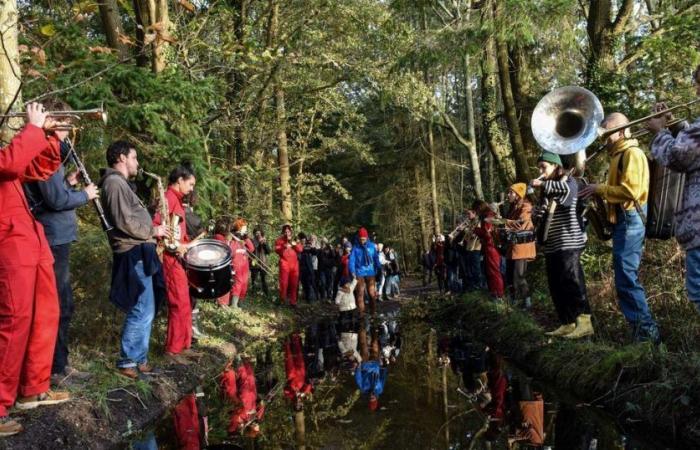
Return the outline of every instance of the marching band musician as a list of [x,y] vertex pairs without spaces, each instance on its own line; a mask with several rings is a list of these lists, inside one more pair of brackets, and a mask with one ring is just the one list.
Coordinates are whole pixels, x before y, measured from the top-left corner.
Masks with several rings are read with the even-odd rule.
[[[184,197],[193,192],[196,183],[196,179],[192,168],[187,164],[181,164],[171,171],[168,178],[168,186],[165,196],[171,229],[172,247],[166,246],[163,256],[163,273],[166,287],[168,306],[168,322],[165,349],[166,358],[177,364],[189,365],[189,361],[183,357],[191,356],[195,357],[199,355],[191,350],[192,338],[192,313],[188,279],[182,259],[184,255],[189,238],[186,227],[186,216],[183,201]],[[153,225],[160,226],[164,221],[159,210],[154,216]],[[175,227],[175,217],[179,218]]]
[[282,234],[275,242],[275,251],[279,256],[279,291],[282,304],[287,304],[288,300],[290,306],[296,307],[299,281],[299,265],[298,256],[303,250],[302,245],[294,241],[292,227],[288,223],[282,226]]
[[550,223],[549,230],[543,245],[549,289],[561,325],[555,330],[545,334],[551,336],[561,336],[574,339],[592,335],[594,331],[591,322],[591,313],[588,300],[583,269],[581,265],[580,257],[588,238],[583,231],[576,210],[578,186],[574,178],[568,177],[562,166],[561,158],[557,154],[545,151],[538,159],[538,168],[544,179],[531,180],[532,187],[542,187],[545,208],[553,201],[557,202],[553,216],[547,219]]
[[8,416],[8,411],[16,402],[17,409],[29,409],[40,406],[65,402],[70,399],[69,393],[51,391],[49,387],[52,362],[59,320],[59,308],[52,256],[41,224],[33,218],[22,190],[21,181],[46,180],[58,169],[61,161],[59,139],[54,135],[47,135],[43,128],[51,128],[54,122],[40,103],[29,103],[26,108],[27,124],[0,153],[0,317],[0,376],[0,436],[8,436],[22,432],[22,425]]
[[[696,119],[692,124],[679,132],[676,137],[666,128],[667,121],[673,120],[673,116],[669,114],[651,119],[647,122],[647,128],[656,135],[652,141],[651,149],[654,159],[661,164],[675,171],[686,174],[683,199],[680,208],[675,213],[675,232],[678,243],[686,252],[686,285],[689,300],[700,310],[700,118]],[[700,98],[700,64],[693,73],[693,82],[695,86],[696,95]],[[655,106],[655,112],[663,111],[668,108],[663,102]]]
[[[660,339],[658,328],[648,307],[646,293],[639,280],[638,273],[641,262],[645,235],[645,226],[649,185],[649,168],[646,155],[639,147],[638,140],[629,138],[629,128],[610,135],[606,141],[610,162],[607,184],[590,184],[582,189],[579,195],[583,198],[595,194],[607,201],[607,219],[613,226],[613,264],[615,279],[615,285],[621,310],[632,330],[634,341],[650,341],[658,343]],[[612,113],[605,118],[601,125],[605,129],[611,129],[630,123],[622,113]]]
[[[530,308],[531,302],[528,284],[526,279],[527,263],[535,259],[536,255],[535,241],[533,232],[533,239],[528,242],[511,242],[508,246],[506,257],[506,275],[507,285],[511,288],[513,303],[518,303],[522,301],[525,308]],[[527,185],[523,183],[516,183],[511,186],[508,192],[508,200],[510,204],[509,214],[505,226],[510,233],[529,231],[531,232],[535,229],[531,218],[533,205],[527,197]]]
[[497,301],[502,301],[504,294],[504,284],[500,268],[501,264],[501,256],[495,245],[493,234],[495,226],[490,222],[497,215],[485,201],[477,200],[474,204],[473,208],[477,213],[481,223],[474,229],[474,233],[478,236],[481,242],[481,249],[484,260],[484,267],[489,291],[492,297]]
[[156,249],[155,239],[171,234],[165,225],[154,226],[148,211],[132,188],[129,179],[137,175],[139,166],[135,146],[127,141],[116,141],[109,146],[106,153],[108,167],[98,184],[106,216],[114,228],[108,235],[113,254],[112,280],[109,300],[126,313],[120,344],[120,359],[117,363],[118,373],[128,378],[137,379],[143,374],[153,373],[153,368],[148,362],[149,345],[152,323],[155,316],[156,306],[165,294],[165,287],[162,277],[162,268]]
[[247,223],[243,218],[238,218],[233,225],[233,237],[229,243],[232,253],[232,261],[235,277],[231,292],[231,306],[238,307],[239,301],[243,301],[246,297],[248,287],[249,269],[249,259],[248,254],[254,252],[254,246],[251,240],[247,236]]

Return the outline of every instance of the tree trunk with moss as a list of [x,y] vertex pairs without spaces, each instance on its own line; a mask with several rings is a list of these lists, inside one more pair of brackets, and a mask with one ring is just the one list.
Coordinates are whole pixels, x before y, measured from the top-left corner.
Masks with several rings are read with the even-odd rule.
[[[22,104],[21,93],[21,74],[19,62],[18,39],[18,30],[17,26],[18,14],[16,0],[5,0],[0,3],[0,31],[3,44],[0,50],[3,54],[0,58],[0,109],[2,113],[6,112],[11,106],[15,109],[21,109]],[[14,135],[17,128],[21,126],[22,119],[10,119],[5,122],[0,132],[0,138],[4,143],[8,143]]]

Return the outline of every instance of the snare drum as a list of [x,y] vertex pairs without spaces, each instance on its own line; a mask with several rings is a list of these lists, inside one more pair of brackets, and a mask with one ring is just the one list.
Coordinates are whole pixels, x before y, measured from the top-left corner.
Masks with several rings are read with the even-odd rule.
[[211,239],[200,239],[186,253],[184,259],[191,295],[197,298],[206,299],[215,299],[229,292],[232,286],[232,254],[229,246],[222,242]]

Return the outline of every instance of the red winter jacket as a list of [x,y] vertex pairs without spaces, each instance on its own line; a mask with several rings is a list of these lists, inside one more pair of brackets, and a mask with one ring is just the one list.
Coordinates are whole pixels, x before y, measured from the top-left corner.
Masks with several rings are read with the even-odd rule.
[[25,181],[47,180],[59,167],[61,162],[60,151],[60,142],[53,135],[47,138],[44,130],[29,123],[23,130],[16,134],[8,146],[0,150],[0,267],[36,266],[42,258],[46,262],[53,262],[42,226],[32,215],[26,200],[21,183]]

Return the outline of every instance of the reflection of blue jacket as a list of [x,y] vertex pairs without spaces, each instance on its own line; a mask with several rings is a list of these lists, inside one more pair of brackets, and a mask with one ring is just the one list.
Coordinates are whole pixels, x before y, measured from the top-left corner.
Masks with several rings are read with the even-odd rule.
[[383,393],[383,391],[387,376],[387,369],[381,367],[379,361],[371,360],[362,363],[360,367],[355,372],[355,380],[360,390],[363,394],[373,394],[378,397]]
[[349,258],[349,263],[348,265],[350,274],[354,276],[360,277],[375,276],[381,269],[381,265],[375,243],[368,240],[363,246],[358,240],[353,246]]

